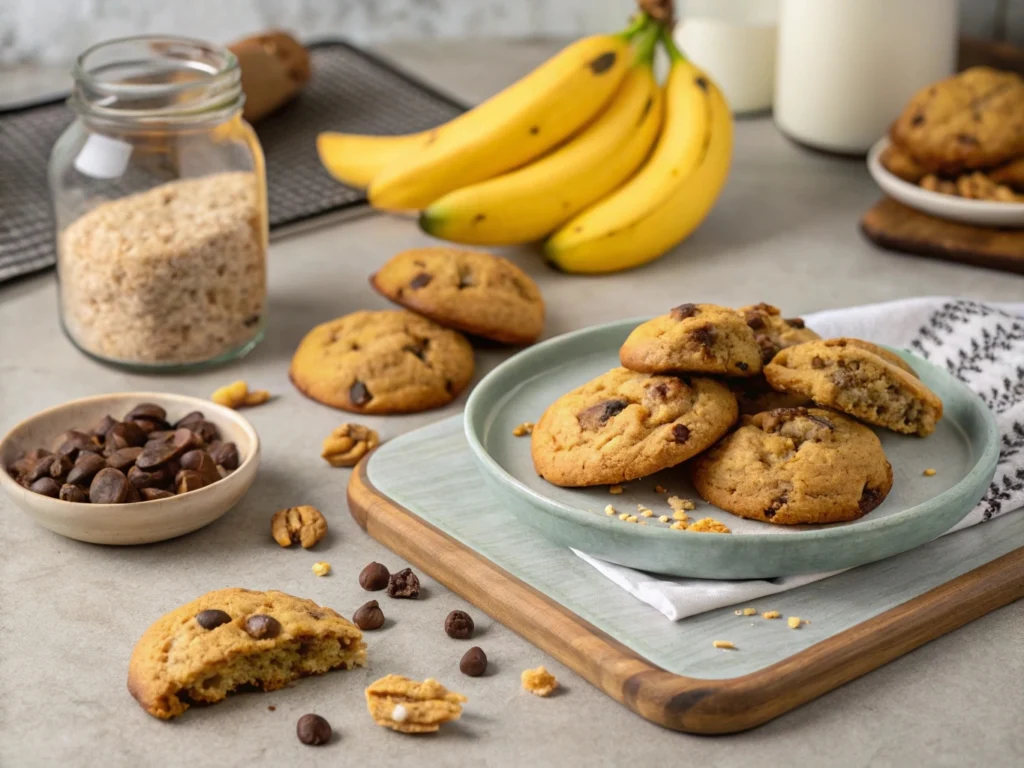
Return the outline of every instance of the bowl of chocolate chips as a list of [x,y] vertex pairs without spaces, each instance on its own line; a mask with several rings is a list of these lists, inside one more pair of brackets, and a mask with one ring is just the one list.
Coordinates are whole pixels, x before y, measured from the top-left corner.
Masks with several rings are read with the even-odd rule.
[[259,438],[250,423],[235,411],[198,398],[161,393],[119,393],[84,398],[49,408],[17,424],[0,443],[0,486],[13,501],[40,524],[61,535],[95,544],[130,545],[160,541],[192,532],[218,519],[241,499],[255,479],[259,463]]

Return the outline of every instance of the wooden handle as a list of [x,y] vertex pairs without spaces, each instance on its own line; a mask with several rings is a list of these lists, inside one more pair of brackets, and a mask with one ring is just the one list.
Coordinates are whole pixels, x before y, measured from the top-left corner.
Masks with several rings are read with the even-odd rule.
[[272,31],[264,34],[253,36],[231,44],[229,48],[239,60],[242,86],[246,99],[243,115],[248,122],[256,122],[277,109],[294,97],[311,76],[310,54],[296,39],[281,31]]

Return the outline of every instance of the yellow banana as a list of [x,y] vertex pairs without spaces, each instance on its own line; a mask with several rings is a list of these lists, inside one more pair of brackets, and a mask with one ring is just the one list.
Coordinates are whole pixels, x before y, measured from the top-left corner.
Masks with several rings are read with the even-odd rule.
[[329,173],[340,182],[358,188],[366,188],[381,170],[400,156],[406,154],[425,143],[431,132],[425,131],[420,133],[391,136],[382,136],[328,132],[320,133],[317,138],[317,149],[321,162]]
[[461,243],[484,245],[506,245],[530,242],[543,238],[578,212],[616,188],[636,170],[648,155],[661,126],[662,98],[648,59],[632,68],[610,106],[598,120],[564,146],[531,164],[507,174],[451,192],[427,208],[420,217],[420,226],[426,232],[442,239]]
[[570,220],[554,234],[545,247],[551,255],[569,251],[588,241],[595,240],[628,226],[645,214],[653,202],[666,196],[695,170],[706,148],[710,117],[710,100],[705,74],[681,55],[674,55],[665,90],[665,120],[657,145],[640,171],[620,188]]
[[472,110],[436,130],[434,138],[411,156],[404,156],[387,165],[371,182],[368,195],[373,206],[388,210],[421,210],[452,190],[497,176],[531,161],[574,134],[602,109],[616,90],[628,70],[631,57],[627,35],[594,35],[572,44],[525,77]]
[[618,271],[642,265],[660,256],[691,234],[708,214],[724,185],[730,164],[733,138],[732,118],[727,104],[719,89],[708,79],[710,122],[706,141],[697,167],[688,177],[680,179],[667,193],[650,198],[630,216],[630,223],[620,229],[605,232],[599,237],[578,241],[563,247],[562,240],[567,238],[564,230],[571,230],[571,223],[548,242],[545,251],[549,260],[561,270],[576,273],[598,273]]

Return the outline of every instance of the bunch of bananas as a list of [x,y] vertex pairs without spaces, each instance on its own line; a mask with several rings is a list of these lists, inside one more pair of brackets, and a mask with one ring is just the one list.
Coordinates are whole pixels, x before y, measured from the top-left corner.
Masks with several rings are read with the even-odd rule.
[[[325,168],[342,183],[367,188],[371,204],[382,211],[420,211],[419,224],[427,233],[452,242],[483,245],[507,245],[543,241],[545,255],[558,269],[578,273],[612,272],[638,266],[658,257],[688,236],[708,214],[725,183],[732,151],[732,121],[728,106],[717,86],[676,48],[666,27],[643,14],[619,34],[591,36],[573,43],[519,81],[472,110],[434,129],[419,134],[387,137],[324,132],[318,138],[318,150]],[[671,65],[666,83],[660,87],[653,72],[653,54],[659,43],[667,49]]]

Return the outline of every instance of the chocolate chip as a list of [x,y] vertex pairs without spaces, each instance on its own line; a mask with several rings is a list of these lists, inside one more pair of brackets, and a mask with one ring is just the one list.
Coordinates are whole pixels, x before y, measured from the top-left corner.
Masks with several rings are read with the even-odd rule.
[[114,468],[108,467],[99,471],[94,477],[89,488],[89,496],[92,503],[97,504],[112,504],[125,503],[130,493],[129,489],[135,490],[128,481],[124,473]]
[[856,382],[856,376],[845,369],[841,368],[833,372],[831,378],[834,384],[838,387],[848,387],[854,385]]
[[409,567],[396,573],[390,575],[387,591],[390,597],[397,598],[414,599],[418,597],[419,593],[420,585],[418,578]]
[[422,272],[415,275],[409,284],[409,287],[413,289],[418,289],[424,287],[430,283],[432,279],[432,275]]
[[141,469],[137,466],[131,466],[127,473],[127,479],[135,487],[140,490],[151,488],[160,488],[168,485],[172,482],[175,475],[170,473],[167,467],[160,467],[150,471]]
[[911,120],[911,125],[915,127],[922,125],[925,121],[925,118],[923,114],[917,113],[919,114],[915,114]]
[[257,614],[249,617],[246,621],[245,626],[246,632],[255,639],[271,639],[276,637],[280,634],[282,627],[278,620],[268,615]]
[[141,403],[131,410],[125,417],[125,421],[129,421],[146,420],[156,422],[165,422],[167,414],[164,408],[152,403]]
[[353,616],[353,621],[360,630],[375,630],[380,628],[385,622],[385,617],[383,612],[376,600],[371,600],[357,609]]
[[145,433],[134,423],[128,421],[115,424],[108,432],[105,439],[105,445],[113,440],[117,440],[116,450],[125,447],[143,446],[147,441]]
[[749,365],[746,363],[741,361],[737,361],[735,365],[740,370],[745,372],[749,369]]
[[475,627],[472,617],[466,612],[459,610],[453,610],[447,616],[444,623],[444,628],[447,635],[454,639],[468,639],[472,637]]
[[78,503],[87,503],[89,500],[88,496],[83,488],[77,485],[69,483],[66,483],[60,487],[58,498],[61,500]]
[[23,477],[23,481],[30,484],[44,477],[50,477],[50,473],[51,467],[58,457],[54,454],[51,454],[41,457],[31,465],[31,467]]
[[816,369],[821,369],[826,366],[825,361],[819,356],[816,355],[812,358],[811,363],[812,367]]
[[681,444],[685,443],[688,439],[690,435],[690,430],[684,424],[675,424],[672,429],[672,436],[674,441]]
[[135,419],[130,422],[139,427],[149,440],[149,435],[156,431],[162,431],[168,426],[166,422],[158,421],[153,421],[145,419]]
[[467,676],[476,677],[482,676],[485,672],[487,667],[487,657],[483,650],[479,647],[474,646],[465,653],[460,661],[459,667],[461,672]]
[[32,449],[25,457],[30,462],[34,463],[47,456],[53,456],[52,452],[43,448]]
[[215,628],[231,621],[231,616],[223,610],[215,609],[207,609],[198,613],[195,618],[198,624],[203,628],[207,630],[211,630]]
[[175,494],[169,491],[163,489],[151,487],[139,489],[139,494],[142,501],[151,501],[169,498],[173,498]]
[[139,468],[148,470],[159,466],[179,457],[193,447],[193,432],[187,428],[177,428],[171,436],[171,442],[155,441],[147,442],[142,452],[135,462]]
[[664,383],[659,383],[659,384],[649,387],[647,391],[652,398],[660,400],[664,400],[668,394],[668,386]]
[[974,136],[967,134],[960,133],[962,134],[957,134],[956,138],[959,143],[966,146],[979,146],[979,140]]
[[128,467],[134,466],[135,462],[143,452],[143,448],[139,447],[126,447],[118,450],[111,454],[107,459],[107,465],[114,468],[122,471],[126,471]]
[[62,483],[70,471],[73,467],[73,462],[65,455],[59,455],[51,462],[50,469],[50,476]]
[[175,478],[176,493],[182,494],[194,491],[209,485],[200,472],[193,470],[180,470]]
[[200,411],[194,411],[187,414],[179,420],[173,425],[174,429],[186,428],[190,429],[193,424],[204,421],[206,416]]
[[788,492],[784,491],[780,496],[776,498],[768,508],[764,510],[764,516],[769,519],[772,519],[776,514],[778,510],[788,502]]
[[714,328],[710,326],[705,326],[695,330],[690,333],[691,338],[706,350],[714,344],[717,334]]
[[610,419],[624,410],[630,404],[624,400],[607,400],[587,408],[577,414],[577,419],[581,427],[586,430],[596,430],[600,428]]
[[364,383],[360,381],[356,381],[350,388],[349,396],[352,403],[357,407],[362,407],[368,404],[372,399],[372,395]]
[[95,474],[107,466],[106,460],[101,456],[92,452],[83,451],[79,455],[72,468],[68,473],[66,482],[77,485],[84,485],[91,481]]
[[[206,420],[202,420],[191,425],[189,428],[193,435],[193,447],[202,448],[219,438],[219,431],[215,424]],[[198,437],[199,441],[194,440]]]
[[884,494],[878,489],[872,489],[865,486],[858,504],[861,514],[865,514],[871,511],[879,505],[884,498]]
[[303,744],[317,746],[328,743],[332,736],[332,730],[328,720],[316,714],[305,714],[298,720],[296,728],[297,737]]
[[747,310],[745,313],[745,319],[747,326],[754,330],[759,330],[765,327],[766,324],[763,313],[757,310]]
[[90,433],[94,436],[100,438],[104,437],[109,430],[118,422],[109,415],[105,415],[92,429]]
[[766,364],[770,362],[780,350],[780,347],[767,336],[762,334],[756,337],[756,341],[760,350],[762,363]]
[[687,318],[695,316],[699,311],[696,305],[691,303],[684,303],[673,308],[670,312],[670,317],[674,320],[680,321]]
[[67,456],[73,461],[76,459],[80,451],[94,451],[99,449],[99,446],[92,436],[76,430],[71,430],[61,435],[57,442],[57,454]]
[[239,454],[235,442],[228,442],[226,443],[216,443],[208,448],[210,455],[217,464],[228,470],[232,470],[237,469],[240,463]]
[[382,564],[377,562],[371,562],[362,570],[359,576],[359,584],[364,590],[371,591],[378,591],[388,587],[390,576],[389,570]]
[[220,475],[217,469],[216,463],[210,455],[204,450],[193,450],[184,454],[180,460],[181,467],[185,470],[195,470],[202,478],[204,485],[210,485],[216,482],[220,479]]
[[49,476],[44,476],[31,483],[29,490],[35,493],[49,497],[58,498],[61,486],[55,479]]
[[403,351],[409,352],[421,360],[425,360],[425,356],[428,345],[428,340],[423,340],[414,345],[407,345],[403,347]]
[[786,319],[783,321],[794,328],[802,329],[805,328],[805,323],[803,319],[799,317],[792,318]]

